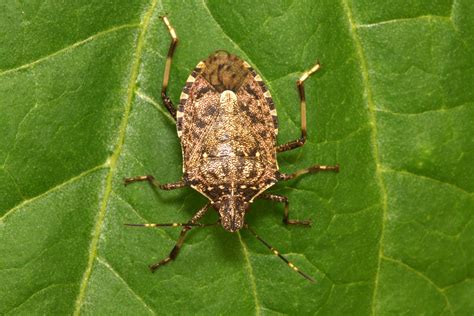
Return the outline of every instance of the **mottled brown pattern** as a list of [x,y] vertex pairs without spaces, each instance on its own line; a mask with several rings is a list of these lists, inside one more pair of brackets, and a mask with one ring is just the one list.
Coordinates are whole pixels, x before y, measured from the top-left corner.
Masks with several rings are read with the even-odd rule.
[[276,158],[276,116],[270,113],[274,106],[268,102],[269,97],[263,94],[267,90],[262,82],[256,79],[256,73],[238,57],[220,51],[206,59],[200,72],[188,82],[183,90],[181,106],[178,111],[178,130],[181,140],[183,155],[183,165],[184,179],[194,188],[209,198],[220,213],[224,221],[235,203],[235,211],[226,228],[233,231],[241,228],[245,212],[254,198],[277,181],[278,164]]
[[[300,99],[301,125],[301,138],[276,146],[276,137],[278,130],[277,113],[270,93],[260,77],[247,62],[224,51],[218,51],[197,65],[188,78],[180,97],[180,102],[177,111],[167,93],[173,53],[179,40],[167,16],[162,16],[163,21],[167,27],[172,40],[166,61],[162,86],[162,99],[171,116],[176,119],[178,135],[182,143],[183,159],[183,176],[181,180],[172,183],[162,184],[151,175],[138,176],[125,179],[125,184],[147,181],[156,188],[164,190],[172,190],[190,186],[208,197],[210,201],[195,214],[191,220],[185,223],[137,224],[129,224],[130,226],[153,227],[183,227],[175,245],[167,257],[149,266],[152,271],[176,259],[187,232],[193,227],[201,227],[219,225],[232,233],[244,227],[292,269],[308,280],[315,281],[312,277],[300,270],[257,234],[249,225],[245,224],[244,217],[250,205],[255,198],[265,199],[285,204],[283,222],[288,225],[310,225],[310,220],[294,220],[289,218],[289,200],[284,196],[263,192],[278,181],[290,180],[305,174],[326,171],[339,171],[339,166],[314,165],[288,174],[279,172],[275,153],[287,151],[303,146],[306,139],[306,104],[304,81],[321,68],[319,62],[303,73],[296,82]],[[211,207],[219,212],[219,220],[213,224],[205,224],[198,222]]]

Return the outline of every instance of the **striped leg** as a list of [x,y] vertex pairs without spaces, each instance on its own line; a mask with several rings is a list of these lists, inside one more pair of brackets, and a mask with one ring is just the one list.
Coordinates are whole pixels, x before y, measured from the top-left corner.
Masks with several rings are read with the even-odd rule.
[[211,203],[208,203],[198,211],[192,218],[189,222],[185,223],[175,223],[153,224],[124,224],[128,226],[141,227],[183,227],[177,242],[169,254],[166,258],[156,263],[149,266],[150,270],[153,272],[160,267],[168,263],[176,258],[184,241],[186,233],[193,227],[202,227],[213,226],[219,223],[219,222],[212,224],[205,224],[197,223],[198,220],[202,218],[209,208]]
[[312,277],[307,274],[303,272],[286,258],[284,256],[279,253],[279,251],[274,248],[264,240],[258,235],[257,236],[256,232],[247,225],[244,226],[261,242],[274,254],[284,261],[286,264],[296,272],[297,272],[306,279],[312,282],[316,282]]
[[213,224],[193,223],[188,222],[186,223],[154,223],[134,224],[128,223],[123,225],[134,227],[183,227],[187,226],[192,227],[203,227],[214,226],[218,224],[220,222],[212,223]]
[[289,218],[289,202],[287,197],[279,195],[273,194],[264,193],[260,195],[259,194],[258,198],[284,203],[284,213],[283,222],[287,225],[300,225],[311,226],[311,221],[309,220],[301,220],[303,221],[291,220]]
[[165,67],[162,86],[161,96],[165,105],[172,117],[176,120],[176,110],[171,100],[167,95],[167,91],[173,54],[175,50],[176,46],[178,42],[178,38],[176,32],[170,23],[168,18],[166,16],[162,16],[163,21],[167,27],[170,34],[172,40],[168,52]]
[[161,184],[151,175],[147,175],[145,176],[140,176],[129,178],[124,178],[124,184],[127,185],[134,182],[138,182],[147,181],[152,185],[157,188],[164,190],[172,190],[182,188],[188,185],[182,180],[172,183],[165,184]]
[[306,120],[306,101],[305,96],[304,81],[315,72],[320,69],[319,60],[312,68],[304,72],[302,76],[298,79],[296,83],[299,94],[300,100],[301,122],[301,136],[299,139],[277,146],[277,152],[282,152],[294,149],[303,146],[306,140],[307,135]]
[[[156,263],[150,265],[149,267],[152,272],[155,272],[157,269],[173,260],[175,260],[184,242],[186,234],[190,229],[191,231],[192,226],[184,226],[181,231],[180,235],[175,245],[167,257],[163,259]],[[189,222],[191,224],[196,224],[197,221],[202,218],[209,208],[211,203],[208,203],[196,213]]]
[[298,171],[290,174],[280,173],[279,178],[279,180],[290,180],[305,174],[312,173],[316,173],[322,171],[332,171],[339,172],[339,165],[337,164],[333,166],[315,165]]

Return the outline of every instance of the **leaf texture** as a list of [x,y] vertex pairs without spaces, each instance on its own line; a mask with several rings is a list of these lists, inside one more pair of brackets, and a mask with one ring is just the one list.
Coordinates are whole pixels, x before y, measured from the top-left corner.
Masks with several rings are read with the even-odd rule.
[[[474,7],[471,0],[418,0],[409,4],[396,0],[375,3],[367,0],[309,1],[200,1],[118,0],[112,3],[100,1],[79,1],[66,4],[55,1],[3,2],[0,6],[0,307],[0,314],[258,314],[384,315],[389,314],[467,315],[474,313],[474,170],[474,89],[474,23],[471,17]],[[167,13],[180,38],[173,62],[169,93],[176,104],[185,80],[196,64],[217,49],[224,49],[243,57],[260,73],[274,97],[280,120],[280,144],[299,136],[299,108],[295,80],[319,58],[324,68],[306,81],[309,139],[303,148],[279,155],[280,168],[288,173],[316,164],[341,164],[341,173],[311,175],[277,185],[272,191],[289,197],[291,215],[297,219],[313,218],[312,228],[286,227],[281,223],[283,207],[267,201],[256,201],[246,219],[261,236],[319,282],[311,284],[286,267],[245,230],[231,235],[219,227],[192,229],[177,260],[151,275],[146,266],[167,256],[180,232],[172,228],[144,229],[125,227],[123,223],[185,222],[206,200],[191,188],[161,193],[142,183],[123,187],[123,177],[152,174],[164,184],[181,178],[181,151],[174,122],[161,102],[160,93],[164,65],[170,38],[159,16]],[[204,221],[211,222],[217,217],[211,213]]]

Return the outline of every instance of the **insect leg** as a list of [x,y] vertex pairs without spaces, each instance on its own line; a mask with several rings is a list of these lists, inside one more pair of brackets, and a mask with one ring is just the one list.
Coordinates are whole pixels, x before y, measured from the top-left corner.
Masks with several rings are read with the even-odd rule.
[[264,240],[258,235],[257,236],[256,232],[247,225],[244,226],[261,242],[274,254],[284,261],[288,266],[301,275],[306,279],[312,282],[316,282],[312,277],[307,274],[303,272],[297,267],[282,255],[274,248]]
[[165,184],[161,184],[151,175],[147,175],[145,176],[140,176],[129,178],[125,178],[124,180],[124,184],[127,185],[134,182],[148,181],[149,183],[158,188],[164,190],[172,190],[182,188],[188,185],[182,180],[176,182]]
[[301,220],[303,221],[291,220],[289,218],[289,202],[287,197],[279,195],[273,194],[264,193],[260,195],[257,198],[269,200],[277,202],[284,203],[284,213],[283,222],[288,225],[288,224],[293,225],[304,225],[308,226],[312,225],[310,220]]
[[332,171],[339,172],[339,165],[335,164],[337,165],[331,166],[319,165],[315,165],[308,168],[306,168],[290,174],[280,173],[279,178],[279,180],[288,180],[293,179],[302,175],[310,173],[316,173],[322,171]]
[[176,32],[170,23],[168,18],[165,15],[161,18],[167,27],[170,34],[172,40],[168,52],[165,67],[162,86],[161,94],[164,104],[173,118],[176,120],[176,110],[171,100],[167,95],[167,90],[170,74],[172,59],[176,46],[178,42],[178,38]]
[[182,227],[186,226],[193,227],[201,227],[214,226],[218,224],[219,222],[214,223],[210,224],[194,223],[186,222],[188,223],[152,223],[136,224],[132,224],[128,223],[123,225],[134,227]]
[[173,260],[175,260],[184,242],[185,237],[187,232],[191,230],[192,226],[197,226],[196,223],[206,213],[210,206],[210,203],[208,203],[198,211],[192,218],[187,225],[184,226],[176,243],[167,257],[163,259],[158,262],[151,265],[149,267],[152,272],[156,271],[157,269]]
[[320,69],[319,60],[312,68],[304,72],[302,76],[296,81],[297,88],[299,93],[300,100],[301,122],[301,136],[299,139],[277,146],[277,152],[282,152],[294,149],[303,146],[306,140],[307,135],[306,122],[306,102],[304,85],[304,81],[315,72]]

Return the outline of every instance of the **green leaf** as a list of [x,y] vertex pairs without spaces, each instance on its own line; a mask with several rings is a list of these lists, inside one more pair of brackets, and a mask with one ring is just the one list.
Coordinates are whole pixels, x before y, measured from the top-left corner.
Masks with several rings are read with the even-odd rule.
[[[352,314],[422,314],[465,315],[474,313],[474,195],[474,88],[474,41],[473,2],[469,0],[419,0],[410,4],[397,0],[378,2],[364,0],[314,1],[118,1],[111,3],[100,1],[53,1],[3,2],[0,6],[0,314]],[[125,227],[123,223],[178,222],[187,221],[206,200],[191,188],[161,193],[142,183],[123,187],[123,177],[153,173],[163,184],[181,178],[181,151],[173,121],[161,103],[160,88],[170,37],[159,16],[166,12],[181,39],[173,60],[169,94],[176,103],[185,80],[197,63],[215,50],[223,48],[244,58],[259,71],[273,94],[280,118],[280,144],[299,136],[299,108],[295,80],[319,58],[324,68],[306,81],[309,139],[304,147],[279,155],[280,168],[287,173],[316,164],[341,164],[341,172],[311,175],[277,185],[270,191],[289,196],[291,215],[296,219],[313,218],[311,229],[281,225],[283,206],[266,201],[256,201],[246,220],[259,234],[304,271],[318,279],[314,285],[298,276],[245,230],[231,235],[219,227],[192,229],[177,260],[151,274],[146,266],[167,256],[180,232],[174,228],[152,229]],[[211,223],[218,215],[210,214],[204,220]]]

